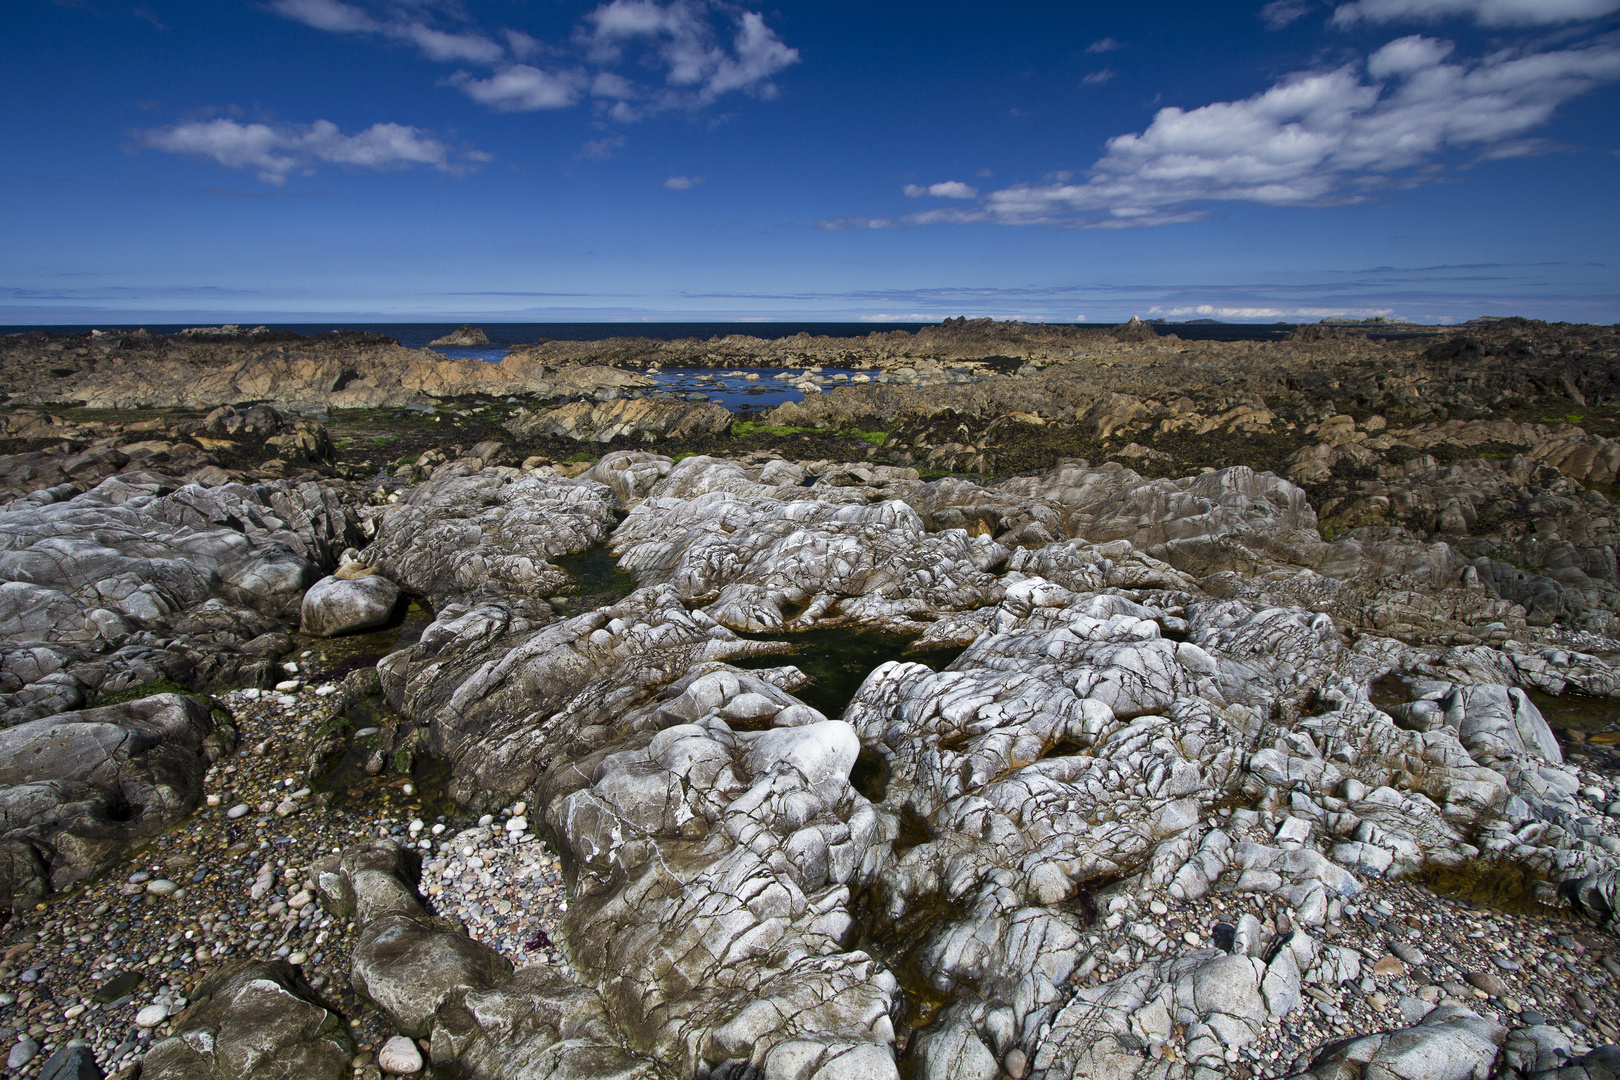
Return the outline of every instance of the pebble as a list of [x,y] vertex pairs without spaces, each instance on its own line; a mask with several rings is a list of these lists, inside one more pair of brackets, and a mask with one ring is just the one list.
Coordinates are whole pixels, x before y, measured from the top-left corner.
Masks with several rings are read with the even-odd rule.
[[1007,1052],[1003,1060],[1003,1067],[1007,1075],[1019,1080],[1023,1077],[1027,1067],[1027,1059],[1023,1050],[1015,1047]]
[[238,820],[245,816],[250,812],[250,808],[246,803],[234,805],[226,811],[226,817],[231,820]]
[[179,891],[181,887],[174,882],[167,879],[159,878],[146,883],[146,892],[158,896],[169,896]]
[[514,835],[523,833],[527,831],[528,825],[526,818],[522,816],[516,816],[509,819],[505,824],[505,830]]
[[141,1028],[151,1028],[163,1023],[168,1017],[168,1007],[160,1004],[153,1004],[142,1008],[135,1016],[135,1023]]
[[7,1058],[7,1067],[12,1070],[19,1070],[34,1059],[40,1051],[40,1044],[29,1038],[25,1037],[13,1046]]
[[401,1036],[395,1036],[387,1041],[377,1056],[377,1063],[385,1073],[397,1075],[410,1075],[421,1071],[424,1063],[420,1050],[411,1039]]
[[1494,997],[1502,997],[1508,993],[1508,987],[1497,976],[1485,971],[1467,972],[1464,976],[1468,984],[1488,995]]

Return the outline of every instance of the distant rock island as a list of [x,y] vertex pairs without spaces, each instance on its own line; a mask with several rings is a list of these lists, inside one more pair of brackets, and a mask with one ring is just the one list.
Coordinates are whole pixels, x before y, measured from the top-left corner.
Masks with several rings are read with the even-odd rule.
[[429,347],[438,346],[462,347],[485,346],[491,344],[485,333],[481,328],[469,325],[463,325],[455,331],[429,342]]

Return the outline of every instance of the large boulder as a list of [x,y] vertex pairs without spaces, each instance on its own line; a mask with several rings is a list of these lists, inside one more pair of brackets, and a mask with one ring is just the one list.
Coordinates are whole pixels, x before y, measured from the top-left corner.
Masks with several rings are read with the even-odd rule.
[[235,734],[228,725],[217,725],[207,704],[189,696],[163,694],[127,703],[47,717],[0,731],[0,903],[18,909],[106,870],[137,841],[161,833],[189,813],[199,802],[205,768],[230,750]]
[[321,638],[384,625],[389,621],[399,600],[400,590],[396,584],[384,577],[374,574],[346,580],[329,576],[316,583],[304,596],[301,607],[301,630]]

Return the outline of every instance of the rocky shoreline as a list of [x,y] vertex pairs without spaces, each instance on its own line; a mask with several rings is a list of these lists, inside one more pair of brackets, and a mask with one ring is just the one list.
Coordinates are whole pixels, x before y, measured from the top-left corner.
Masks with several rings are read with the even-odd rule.
[[[496,364],[450,360],[370,338],[301,339],[258,331],[180,335],[18,335],[0,340],[0,741],[0,885],[11,913],[0,954],[0,1025],[14,1075],[60,1077],[434,1076],[742,1080],[1311,1077],[1609,1077],[1620,1073],[1620,695],[1615,473],[1620,466],[1620,332],[1508,320],[1446,336],[1385,340],[1333,326],[1280,343],[1176,342],[1138,323],[1112,332],[975,323],[861,338],[538,344]],[[804,400],[750,416],[655,391],[659,366],[791,368]],[[866,380],[819,378],[834,363]]]

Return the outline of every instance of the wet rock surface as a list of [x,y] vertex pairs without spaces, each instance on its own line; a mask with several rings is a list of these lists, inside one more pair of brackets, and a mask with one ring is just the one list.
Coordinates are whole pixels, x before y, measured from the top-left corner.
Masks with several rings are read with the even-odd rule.
[[[923,334],[773,342],[542,344],[476,377],[373,341],[274,341],[255,332],[128,340],[7,339],[4,365],[58,355],[67,374],[19,376],[11,403],[48,400],[75,379],[107,402],[155,400],[191,376],[212,413],[155,417],[26,408],[4,412],[0,651],[4,879],[13,911],[0,954],[0,1025],[17,1075],[350,1076],[793,1078],[1607,1077],[1620,1042],[1620,705],[1610,484],[1619,461],[1611,331],[1507,322],[1444,339],[1383,342],[1338,329],[1277,345],[1176,342],[1139,323],[1114,333],[954,323]],[[590,363],[720,365],[741,357],[802,367],[806,401],[736,426],[718,405],[630,397]],[[342,407],[397,400],[412,439],[446,438],[353,485],[389,430]],[[524,371],[523,401],[454,403],[460,378],[493,395]]]

